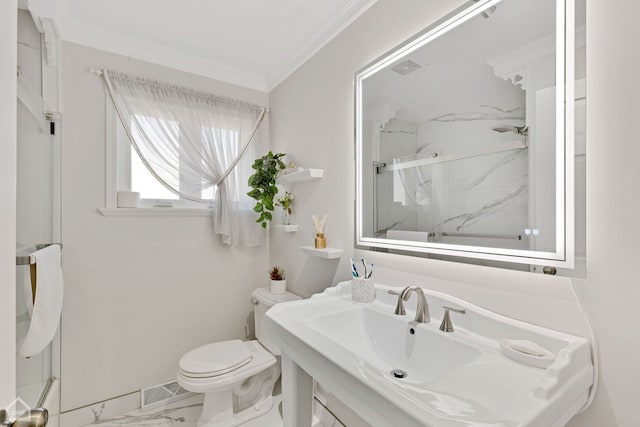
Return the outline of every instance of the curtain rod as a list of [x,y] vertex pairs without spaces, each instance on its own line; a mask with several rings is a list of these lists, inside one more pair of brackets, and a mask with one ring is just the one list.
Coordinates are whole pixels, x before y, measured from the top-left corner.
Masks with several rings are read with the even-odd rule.
[[[88,72],[98,76],[103,76],[104,74],[104,70],[91,67],[89,67],[88,70]],[[260,106],[259,107],[265,110],[265,113],[270,113],[270,109],[268,107]],[[247,101],[242,101],[245,102]]]

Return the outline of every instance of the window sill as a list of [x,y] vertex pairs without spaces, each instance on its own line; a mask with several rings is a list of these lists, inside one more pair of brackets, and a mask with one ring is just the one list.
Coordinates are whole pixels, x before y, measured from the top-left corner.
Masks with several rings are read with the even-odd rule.
[[205,217],[211,215],[211,209],[207,208],[98,208],[98,210],[104,217],[113,216],[149,217]]

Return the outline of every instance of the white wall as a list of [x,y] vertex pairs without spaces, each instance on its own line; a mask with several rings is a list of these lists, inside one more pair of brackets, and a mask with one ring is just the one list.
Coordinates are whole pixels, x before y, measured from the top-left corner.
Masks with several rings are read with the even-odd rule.
[[[463,2],[409,0],[401,2],[379,1],[270,93],[272,146],[275,151],[284,151],[302,167],[325,168],[325,176],[321,181],[298,184],[292,189],[296,196],[292,221],[301,225],[301,229],[293,235],[271,232],[271,261],[282,265],[289,271],[288,280],[301,295],[307,295],[320,291],[329,284],[350,278],[349,255],[353,246],[354,156],[353,145],[353,78],[355,72],[419,30],[432,20],[449,12]],[[299,245],[314,245],[310,217],[313,212],[329,214],[325,232],[328,246],[345,249],[346,253],[340,261],[329,261],[306,256],[300,252]]]
[[[638,285],[638,264],[640,229],[633,225],[640,210],[638,195],[640,146],[634,131],[628,127],[640,115],[640,82],[635,78],[640,67],[640,51],[628,48],[628,41],[638,39],[638,18],[640,14],[640,4],[632,0],[619,0],[607,2],[588,0],[587,5],[587,269],[587,280],[578,282],[592,308],[601,349],[602,386],[593,410],[585,414],[576,425],[593,426],[614,425],[629,426],[638,424],[638,390],[630,391],[629,385],[640,382],[640,366],[637,361],[640,350],[640,335],[637,330],[640,289]],[[624,325],[628,325],[632,328],[625,331]]]
[[16,84],[17,50],[17,0],[0,1],[0,73],[0,127],[2,134],[0,141],[0,198],[2,205],[0,212],[0,300],[3,304],[0,312],[0,370],[0,408],[6,407],[13,399],[15,395],[15,242],[16,207],[16,101],[17,97]]
[[144,386],[175,378],[178,359],[193,347],[218,340],[244,337],[244,326],[252,308],[249,299],[252,289],[267,285],[267,248],[238,249],[223,246],[213,234],[210,217],[104,217],[96,210],[105,204],[105,101],[104,84],[101,78],[88,72],[89,67],[106,67],[156,79],[180,84],[263,105],[267,104],[267,94],[242,88],[70,43],[62,43],[63,167],[63,223],[65,302],[63,325],[62,405],[64,411],[138,390]]
[[[588,280],[576,282],[579,296],[586,305],[600,342],[601,360],[601,385],[593,407],[570,422],[572,427],[637,426],[637,384],[640,378],[637,356],[640,352],[640,336],[637,331],[640,290],[637,278],[640,232],[636,224],[640,208],[636,186],[640,179],[640,147],[633,126],[640,111],[640,84],[636,75],[640,67],[640,51],[626,48],[636,37],[640,4],[631,0],[600,1],[587,0],[587,116],[587,232]],[[329,212],[328,241],[330,245],[345,248],[345,254],[339,264],[310,258],[299,252],[297,246],[311,243],[309,227],[293,236],[273,236],[271,242],[271,261],[290,268],[289,286],[302,293],[319,291],[328,285],[349,277],[348,257],[353,253],[353,111],[352,78],[355,71],[462,3],[439,0],[381,0],[270,94],[272,138],[274,149],[292,154],[304,166],[326,168],[326,178],[303,189],[295,208],[304,226],[311,211]],[[587,329],[571,296],[569,279],[484,267],[355,250],[356,258],[365,257],[375,262],[378,281],[399,286],[414,283],[453,294],[506,315],[561,330],[584,335]]]

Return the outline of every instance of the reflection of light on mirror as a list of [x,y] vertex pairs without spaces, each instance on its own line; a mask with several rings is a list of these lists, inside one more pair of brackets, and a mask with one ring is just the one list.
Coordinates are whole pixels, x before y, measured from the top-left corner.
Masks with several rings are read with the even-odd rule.
[[532,237],[537,237],[540,233],[541,232],[537,229],[528,229],[528,228],[524,230],[526,236],[529,237],[534,236]]

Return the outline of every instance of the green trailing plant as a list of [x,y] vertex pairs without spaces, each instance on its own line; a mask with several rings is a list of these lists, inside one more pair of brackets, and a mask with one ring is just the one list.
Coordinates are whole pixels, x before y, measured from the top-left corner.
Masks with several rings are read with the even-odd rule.
[[269,275],[271,280],[283,280],[287,277],[286,276],[285,270],[277,265],[276,265],[270,270],[269,271]]
[[255,221],[260,223],[263,228],[267,228],[267,221],[271,221],[273,217],[274,203],[274,198],[278,191],[276,184],[276,178],[280,170],[285,169],[285,163],[280,159],[286,155],[282,153],[273,154],[270,150],[267,154],[255,160],[252,167],[255,171],[249,179],[248,184],[253,189],[246,194],[257,201],[253,209],[260,217]]

